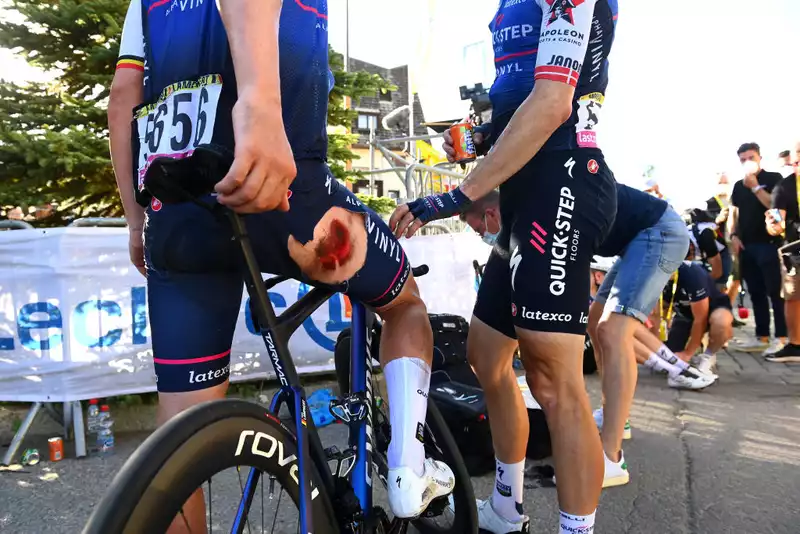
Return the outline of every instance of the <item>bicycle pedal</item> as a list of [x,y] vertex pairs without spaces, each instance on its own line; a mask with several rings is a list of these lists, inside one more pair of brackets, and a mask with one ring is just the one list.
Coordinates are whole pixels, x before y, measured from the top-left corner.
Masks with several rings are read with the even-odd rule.
[[332,416],[337,420],[347,424],[351,424],[359,422],[366,418],[368,412],[366,400],[362,393],[354,393],[344,398],[331,400],[329,406],[329,410]]
[[426,518],[431,518],[439,516],[443,514],[445,510],[449,507],[450,503],[449,494],[432,500],[429,505],[421,515],[421,517]]

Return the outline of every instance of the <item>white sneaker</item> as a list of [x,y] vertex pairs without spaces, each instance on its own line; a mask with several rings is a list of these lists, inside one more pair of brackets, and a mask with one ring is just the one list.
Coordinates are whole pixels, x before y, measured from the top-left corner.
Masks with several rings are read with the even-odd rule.
[[605,467],[603,484],[603,488],[619,486],[629,483],[630,479],[630,475],[624,460],[624,456],[621,451],[619,463],[611,460],[604,454]]
[[502,517],[496,512],[491,504],[491,498],[482,501],[477,499],[478,521],[480,530],[496,534],[528,533],[530,522],[528,516],[522,515],[519,521],[512,522]]
[[703,373],[692,367],[673,378],[669,376],[668,381],[668,386],[672,388],[694,390],[701,390],[713,384],[717,379],[716,375]]
[[453,472],[445,463],[428,458],[424,461],[424,474],[420,478],[411,468],[401,467],[388,470],[388,498],[390,508],[395,517],[403,519],[418,517],[428,506],[432,500],[449,495],[453,491],[455,482]]
[[[593,411],[593,416],[598,430],[602,430],[604,418],[603,409],[602,407]],[[631,425],[629,419],[626,419],[623,434],[623,440],[630,440],[632,437],[632,432]]]
[[745,352],[761,352],[769,347],[769,343],[765,342],[758,338],[748,338],[738,343],[736,349]]
[[768,356],[773,355],[782,350],[785,345],[785,343],[779,339],[773,339],[768,347],[764,351],[761,355],[765,357]]
[[711,375],[716,376],[715,371],[717,361],[716,360],[716,355],[711,355],[705,353],[697,355],[696,360],[697,362],[695,366],[698,371],[707,375]]
[[[602,487],[605,488],[618,486],[627,484],[630,480],[630,475],[624,460],[624,456],[621,451],[621,458],[619,462],[614,462],[608,458],[604,451],[604,478]],[[555,474],[552,479],[553,483],[557,484]]]

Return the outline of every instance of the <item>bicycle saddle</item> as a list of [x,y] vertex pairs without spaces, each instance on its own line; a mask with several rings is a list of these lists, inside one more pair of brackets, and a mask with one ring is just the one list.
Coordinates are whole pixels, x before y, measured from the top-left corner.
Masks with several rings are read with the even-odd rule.
[[193,200],[214,192],[214,187],[227,173],[233,162],[234,156],[232,151],[226,147],[213,144],[206,144],[197,146],[190,156],[178,158],[162,156],[153,160],[145,175],[144,182],[145,189],[153,196],[165,204],[180,203]]

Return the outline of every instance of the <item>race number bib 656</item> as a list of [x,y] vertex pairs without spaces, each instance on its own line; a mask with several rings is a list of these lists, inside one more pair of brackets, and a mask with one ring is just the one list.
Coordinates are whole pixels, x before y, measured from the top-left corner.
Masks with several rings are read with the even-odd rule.
[[207,75],[195,80],[177,82],[166,87],[156,102],[140,107],[135,113],[139,143],[139,151],[137,163],[138,177],[138,190],[142,192],[145,173],[153,160],[163,156],[181,158],[190,156],[198,145],[211,143],[213,133],[217,109],[222,87],[222,78],[218,75]]

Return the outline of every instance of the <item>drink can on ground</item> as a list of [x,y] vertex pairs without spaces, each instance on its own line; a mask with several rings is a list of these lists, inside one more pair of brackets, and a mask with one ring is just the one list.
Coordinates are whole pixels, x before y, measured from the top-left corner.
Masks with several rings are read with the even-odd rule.
[[48,439],[49,450],[50,456],[50,461],[53,462],[61,461],[63,458],[63,439],[60,437],[53,437]]

